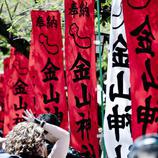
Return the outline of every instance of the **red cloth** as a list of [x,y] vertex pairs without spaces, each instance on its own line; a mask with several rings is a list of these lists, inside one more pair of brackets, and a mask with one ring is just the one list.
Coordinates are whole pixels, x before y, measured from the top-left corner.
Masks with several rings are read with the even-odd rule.
[[95,57],[96,52],[94,42],[95,38],[94,27],[94,0],[88,0],[84,1],[80,0],[65,0],[65,18],[66,23],[65,42],[66,64],[66,69],[68,92],[68,100],[70,116],[71,141],[71,145],[75,148],[80,151],[87,156],[99,158],[99,152],[98,148],[99,148],[97,136],[98,130],[97,111],[96,90],[95,92],[96,86],[96,80]]
[[129,59],[131,88],[132,112],[132,136],[134,140],[139,136],[143,134],[152,133],[157,133],[158,129],[158,99],[157,95],[158,91],[158,70],[157,66],[158,62],[158,33],[157,35],[158,29],[158,19],[157,15],[158,13],[157,4],[156,0],[151,1],[149,0],[141,0],[137,1],[127,0],[123,0],[123,5],[125,25],[129,55]]
[[4,88],[3,84],[4,80],[4,74],[0,74],[0,130],[4,131],[3,130],[4,122]]
[[58,118],[61,122],[61,127],[68,129],[68,108],[66,102],[66,93],[64,89],[65,85],[64,71],[63,64],[62,38],[61,31],[61,26],[60,15],[59,11],[31,11],[32,23],[32,34],[31,47],[29,67],[30,71],[30,76],[32,80],[35,92],[36,98],[36,105],[35,110],[37,114],[44,113],[51,113],[56,114]]
[[13,126],[20,122],[24,121],[24,119],[22,117],[24,110],[28,109],[32,109],[33,111],[33,101],[31,84],[29,78],[28,63],[28,59],[21,53],[16,51],[15,48],[11,48],[10,58],[7,58],[4,62],[4,88],[5,90],[4,97],[5,95],[4,100],[5,105],[4,109],[5,113],[4,126],[4,135],[5,135],[11,130]]

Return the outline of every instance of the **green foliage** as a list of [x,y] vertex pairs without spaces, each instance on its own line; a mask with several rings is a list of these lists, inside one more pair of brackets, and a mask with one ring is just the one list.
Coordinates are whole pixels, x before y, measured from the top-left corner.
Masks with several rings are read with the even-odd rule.
[[30,41],[31,23],[30,11],[34,9],[46,9],[51,10],[58,9],[62,11],[63,11],[63,5],[62,0],[55,1],[51,0],[12,0],[11,2],[8,0],[1,0],[0,5],[1,7],[2,5],[2,11],[0,14],[1,18],[7,23],[10,23],[11,25],[9,29],[8,30],[9,32],[14,33],[14,35],[21,37],[23,37],[27,40]]
[[110,22],[111,5],[111,0],[101,0],[99,1],[100,3],[100,16],[101,14],[100,18],[101,24],[103,26],[107,25],[105,24]]
[[[107,39],[109,38],[110,26],[110,22],[111,6],[111,1],[113,0],[99,0],[100,16],[100,29],[101,33],[104,33],[105,34],[105,38]],[[104,49],[101,62],[102,62],[101,67],[102,67],[103,77],[106,78],[107,62],[108,47],[108,43],[107,41],[104,45]],[[97,0],[95,5],[96,11],[96,15],[95,22],[96,28],[95,26],[95,31],[98,32],[98,28],[97,27],[98,23],[97,12]],[[99,64],[97,64],[97,69],[99,72]],[[99,63],[99,62],[100,61],[96,62]],[[99,82],[99,79],[98,80]]]
[[[9,54],[10,44],[19,48],[19,50],[24,50],[24,52],[28,57],[26,50],[27,52],[28,48],[22,48],[23,45],[23,47],[27,47],[30,45],[28,45],[30,41],[31,23],[31,19],[30,14],[31,10],[36,9],[45,9],[52,10],[59,9],[62,13],[63,11],[63,1],[61,0],[56,1],[54,0],[5,0],[0,0],[0,71],[2,68],[3,57],[5,54]],[[14,41],[11,40],[15,39],[14,40]]]
[[[33,9],[40,9],[55,10],[57,9],[61,11],[62,19],[62,27],[64,31],[64,21],[65,23],[64,16],[64,0],[0,0],[0,19],[3,19],[7,25],[7,31],[11,34],[18,38],[18,37],[23,38],[27,41],[30,42],[31,22],[30,11]],[[111,0],[100,0],[100,14],[101,28],[101,32],[105,33],[109,33],[110,17]],[[0,56],[4,55],[5,54],[9,54],[9,49],[10,45],[8,43],[8,39],[6,39],[7,35],[4,39],[4,36],[0,35]],[[105,49],[103,53],[103,61],[102,67],[105,71],[106,70],[107,60],[107,50]],[[97,15],[95,19],[96,33],[97,31]],[[95,3],[95,15],[97,12],[97,8]],[[1,58],[0,57],[0,62],[2,62]]]

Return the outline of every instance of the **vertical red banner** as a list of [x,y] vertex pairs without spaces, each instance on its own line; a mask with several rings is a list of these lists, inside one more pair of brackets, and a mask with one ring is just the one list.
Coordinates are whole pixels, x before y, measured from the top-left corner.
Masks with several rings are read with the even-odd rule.
[[94,157],[99,158],[99,148],[97,136],[98,130],[97,110],[96,91],[96,72],[95,65],[96,67],[95,58],[95,52],[96,54],[94,42],[95,38],[94,27],[94,0],[65,0],[65,18],[66,23],[65,42],[66,64],[67,83],[68,89],[68,100],[70,116],[71,141],[71,145],[82,153],[86,157]]
[[60,15],[59,11],[31,11],[32,23],[32,31],[31,50],[29,66],[30,70],[30,74],[33,84],[36,96],[36,111],[39,115],[39,113],[46,113],[46,112],[55,114],[61,122],[61,127],[68,129],[68,110],[66,102],[66,93],[64,88],[65,86],[65,81],[63,63],[62,39],[61,30],[61,26]]
[[123,0],[123,7],[126,33],[127,37],[127,42],[129,54],[129,59],[131,87],[132,114],[132,135],[134,139],[141,135],[149,133],[157,133],[158,129],[158,99],[157,95],[158,91],[158,66],[157,68],[158,60],[158,24],[158,15],[157,17],[158,11],[157,2],[156,0],[150,1],[152,0],[141,0],[137,1],[127,0]]
[[4,81],[4,74],[0,74],[0,130],[3,131],[4,121],[4,83],[3,85]]
[[4,135],[5,135],[11,130],[13,126],[20,122],[24,121],[24,119],[22,117],[24,110],[33,108],[33,99],[31,96],[32,91],[31,87],[31,83],[27,81],[29,81],[28,61],[28,57],[27,59],[22,53],[16,51],[15,48],[11,48],[10,58],[7,58],[4,63],[4,86],[5,90],[4,99],[5,105],[4,109],[5,113],[4,124]]
[[[8,121],[7,115],[9,115],[9,112],[7,108],[9,97],[9,86],[7,86],[7,82],[10,75],[8,74],[12,74],[11,70],[9,68],[10,61],[10,57],[6,57],[8,58],[5,58],[3,62],[4,66],[4,79],[3,83],[4,91],[4,107],[3,112],[4,110],[4,123],[5,125],[6,119],[6,117]],[[4,125],[3,131],[3,133],[7,134],[8,130],[9,132],[8,128],[6,129],[4,129],[5,127]]]

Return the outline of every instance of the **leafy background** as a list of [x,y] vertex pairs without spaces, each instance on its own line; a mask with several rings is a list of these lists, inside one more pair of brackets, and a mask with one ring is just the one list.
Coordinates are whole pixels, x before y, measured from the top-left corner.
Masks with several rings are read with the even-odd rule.
[[[4,71],[3,70],[3,59],[9,55],[10,44],[11,46],[18,47],[26,56],[29,50],[30,35],[31,29],[31,22],[30,11],[33,9],[57,10],[61,10],[62,19],[62,29],[64,33],[64,1],[62,0],[1,0],[0,3],[0,72]],[[102,64],[103,76],[106,76],[107,60],[107,53],[109,34],[110,22],[110,18],[111,0],[101,0],[99,1],[100,5],[100,19],[101,23],[100,28],[102,33],[104,33],[104,37],[106,40],[106,42],[104,46],[104,51],[102,55]],[[97,34],[97,26],[98,22],[97,15],[97,1],[95,4],[95,30]],[[97,60],[97,76],[99,76],[99,66],[98,61],[99,63],[98,57]]]
[[[0,73],[4,72],[3,71],[3,61],[9,54],[10,46],[14,47],[21,52],[26,56],[28,57],[29,55],[30,39],[31,25],[31,21],[30,12],[32,9],[55,10],[60,10],[61,14],[62,25],[62,29],[63,41],[64,39],[64,29],[65,24],[64,13],[64,0],[0,0]],[[105,42],[102,54],[101,63],[101,64],[103,79],[105,82],[106,78],[107,62],[108,46],[110,27],[111,1],[113,0],[97,0],[99,1],[100,13],[100,18],[101,26],[100,24],[101,35],[102,33],[105,41]],[[100,67],[98,54],[96,52],[96,64],[97,72],[96,70],[98,84],[97,86],[99,90],[101,87],[100,84],[100,75],[99,71]],[[95,31],[97,35],[98,29],[97,6],[97,1],[95,1]],[[99,107],[98,114],[99,126],[102,126],[102,119],[103,119],[101,115],[103,109],[102,106],[97,106]],[[100,94],[100,90],[98,92],[98,105],[101,105]],[[106,86],[107,85],[103,84],[103,90],[105,94],[106,92]]]

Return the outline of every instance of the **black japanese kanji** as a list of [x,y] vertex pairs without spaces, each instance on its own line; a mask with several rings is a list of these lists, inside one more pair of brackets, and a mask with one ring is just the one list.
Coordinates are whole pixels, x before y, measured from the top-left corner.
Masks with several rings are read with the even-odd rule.
[[40,16],[39,15],[36,22],[36,26],[41,28],[41,27],[45,26],[45,24],[43,18]]
[[80,16],[85,16],[89,17],[90,16],[89,9],[86,1],[85,4],[83,0],[82,1],[80,5],[80,11],[79,16],[82,17]]
[[142,78],[143,84],[145,92],[146,91],[148,91],[150,87],[158,89],[158,83],[155,83],[155,80],[152,74],[151,69],[151,65],[149,57],[147,60],[146,58],[145,65],[146,69],[149,77],[151,81],[147,81],[146,73],[144,72],[143,71]]
[[128,106],[125,108],[125,112],[127,113],[120,115],[118,113],[118,105],[116,105],[112,108],[113,114],[109,114],[107,118],[108,122],[108,126],[110,130],[114,129],[115,130],[116,140],[119,141],[120,137],[119,133],[119,129],[123,129],[127,126],[130,126],[131,117],[129,113],[128,113],[131,108],[132,107]]
[[47,113],[51,113],[51,109],[48,107],[43,108],[45,109]]
[[71,8],[69,8],[69,14],[73,16],[74,18],[76,14],[77,16],[78,12],[77,3],[74,1],[72,1]]
[[52,80],[58,80],[57,76],[56,75],[56,71],[60,70],[60,68],[59,68],[52,63],[50,58],[49,57],[45,66],[41,71],[42,72],[45,74],[45,78],[42,80],[45,82]]
[[59,103],[60,95],[58,92],[55,92],[56,97],[55,95],[54,97],[54,89],[53,84],[50,83],[49,86],[50,84],[50,98],[49,100],[46,94],[43,94],[43,103],[46,104],[50,103],[51,102]]
[[152,56],[154,56],[154,52],[152,50],[152,40],[155,40],[154,36],[153,36],[149,21],[149,16],[147,15],[144,22],[134,30],[131,33],[132,36],[136,36],[138,41],[138,47],[136,48],[136,52],[137,54],[142,53],[147,53],[151,55]]
[[58,24],[57,23],[57,19],[56,21],[55,16],[52,16],[52,20],[50,16],[48,16],[47,19],[47,28],[57,28]]
[[25,121],[24,118],[20,117],[19,114],[16,113],[16,118],[13,118],[13,122],[14,120],[13,124],[15,125],[21,122]]
[[110,96],[110,100],[113,101],[114,101],[114,100],[116,97],[128,99],[130,100],[131,99],[130,94],[130,87],[129,90],[129,94],[124,94],[123,91],[123,77],[124,71],[120,71],[117,76],[117,81],[118,89],[118,93],[115,93],[113,92],[114,88],[115,85],[113,83],[110,87],[109,96]]
[[[77,113],[83,118],[81,120],[77,121],[76,120],[76,125],[80,127],[78,128],[77,132],[81,132],[81,137],[83,141],[84,139],[84,133],[86,132],[87,139],[89,140],[89,131],[91,128],[91,120],[88,115],[88,118],[85,118],[85,114],[83,113]],[[89,113],[88,114],[89,116]]]
[[156,115],[158,112],[158,108],[155,107],[153,108],[150,107],[150,104],[152,96],[150,94],[150,96],[146,98],[145,102],[145,106],[139,105],[139,107],[137,109],[137,115],[138,123],[143,123],[142,133],[143,135],[146,134],[147,125],[149,124],[153,124],[155,121],[157,124],[158,120],[158,116],[157,118]]
[[112,66],[115,67],[129,67],[128,59],[127,48],[127,44],[125,40],[124,39],[122,34],[121,33],[118,37],[117,41],[113,44],[113,59],[112,59],[113,61]]
[[14,95],[21,94],[27,94],[26,87],[27,89],[28,85],[20,79],[18,79],[18,80],[13,87],[13,93]]
[[19,96],[19,105],[15,104],[14,105],[14,110],[17,111],[22,109],[26,110],[28,106],[28,105],[25,101],[23,105],[23,100],[22,96]]
[[115,149],[116,154],[116,158],[121,158],[121,149],[122,145],[118,145]]
[[[84,101],[80,102],[79,97],[75,96],[76,106],[76,107],[80,108],[86,105],[90,105],[91,99],[91,95],[89,94],[88,96],[87,92],[88,94],[87,89],[87,85],[86,85],[82,83],[81,82],[82,92],[82,96],[83,100]],[[88,98],[89,95],[89,100]]]
[[84,145],[82,145],[82,149],[85,151],[81,153],[81,156],[84,156],[86,158],[96,158],[95,152],[94,148],[92,144],[89,144],[89,149],[88,146]]
[[60,112],[58,107],[54,106],[55,113],[54,111],[54,113],[57,117],[60,122],[60,124],[63,120],[63,112]]
[[70,70],[73,70],[75,78],[73,78],[74,83],[75,82],[86,79],[90,79],[90,73],[89,75],[90,67],[90,62],[82,57],[80,53],[78,53],[78,55],[73,65]]

